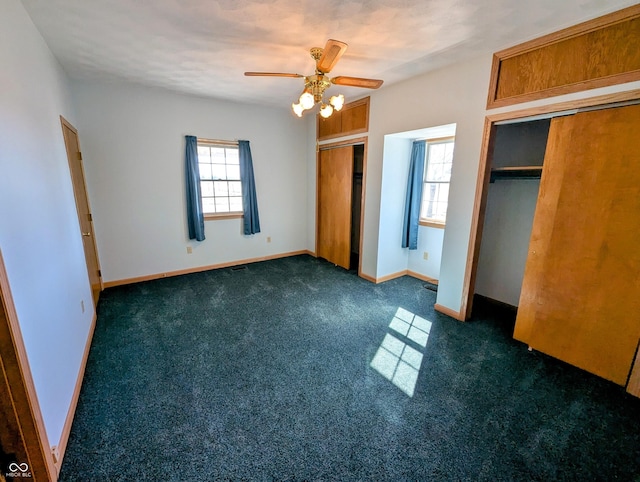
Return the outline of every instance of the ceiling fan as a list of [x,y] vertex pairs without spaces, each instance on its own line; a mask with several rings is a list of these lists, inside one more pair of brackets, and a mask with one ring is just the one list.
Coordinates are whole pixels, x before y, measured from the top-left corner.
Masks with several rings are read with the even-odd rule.
[[320,111],[321,117],[328,118],[334,110],[339,111],[345,102],[342,94],[330,97],[329,104],[323,101],[324,93],[332,84],[346,86],[376,89],[383,85],[383,80],[343,76],[330,78],[326,75],[333,69],[347,48],[347,44],[338,40],[329,39],[324,48],[315,47],[310,49],[310,54],[316,63],[315,75],[306,76],[295,73],[253,72],[245,72],[244,76],[292,77],[305,79],[304,89],[297,103],[292,103],[292,109],[297,116],[301,117],[304,111],[312,108],[317,102],[321,104]]

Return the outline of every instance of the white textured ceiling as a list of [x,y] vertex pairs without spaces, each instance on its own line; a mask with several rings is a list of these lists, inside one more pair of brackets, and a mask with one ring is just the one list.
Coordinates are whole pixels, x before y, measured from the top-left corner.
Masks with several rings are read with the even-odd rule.
[[[200,95],[261,104],[289,106],[303,88],[303,79],[285,78],[243,77],[244,71],[273,71],[312,74],[315,65],[308,52],[311,47],[322,47],[329,37],[346,42],[350,47],[330,74],[383,79],[387,85],[441,66],[505,48],[530,39],[636,3],[622,0],[374,0],[367,1],[329,0],[322,1],[290,0],[21,0],[26,10],[69,76],[73,78],[132,82]],[[362,95],[364,89],[340,88],[347,98]],[[337,93],[338,87],[333,86],[330,93]]]

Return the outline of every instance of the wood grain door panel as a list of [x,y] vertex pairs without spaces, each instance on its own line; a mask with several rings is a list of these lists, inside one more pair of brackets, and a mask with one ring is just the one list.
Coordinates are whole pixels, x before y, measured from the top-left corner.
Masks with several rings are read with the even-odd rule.
[[318,190],[318,230],[317,255],[329,261],[346,269],[350,268],[351,236],[352,195],[353,169],[353,146],[343,147],[321,150],[319,157]]
[[92,219],[86,187],[83,165],[78,136],[77,131],[65,119],[61,119],[63,134],[65,142],[79,221],[80,225],[87,268],[92,291],[94,306],[97,305],[99,294],[102,288],[98,256]]
[[552,120],[516,323],[514,337],[536,349],[621,385],[626,384],[640,335],[640,193],[640,150],[637,145],[640,128],[640,106],[636,105],[581,113]]

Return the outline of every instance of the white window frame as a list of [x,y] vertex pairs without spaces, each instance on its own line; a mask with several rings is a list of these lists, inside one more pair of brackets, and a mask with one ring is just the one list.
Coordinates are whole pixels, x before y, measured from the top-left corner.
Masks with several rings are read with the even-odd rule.
[[[427,194],[427,184],[445,184],[450,185],[450,180],[444,181],[428,180],[427,177],[429,170],[429,164],[430,146],[441,144],[452,144],[453,149],[455,149],[455,136],[450,137],[436,138],[426,140],[425,159],[425,166],[423,178],[423,186],[419,220],[419,225],[440,228],[444,228],[446,225],[446,212],[444,220],[425,216],[424,210],[425,202],[425,197]],[[447,198],[447,211],[448,209],[448,196]],[[453,150],[452,152],[452,163],[453,161]]]
[[[200,177],[201,197],[203,205],[203,212],[205,220],[239,218],[243,216],[242,205],[242,190],[239,169],[239,159],[237,165],[233,162],[227,162],[226,151],[233,150],[238,151],[238,142],[234,141],[214,140],[197,138],[198,156],[198,161],[200,172]],[[224,163],[214,163],[211,157],[202,163],[200,157],[201,148],[210,149],[224,149],[225,154]],[[215,198],[227,198],[230,206],[233,198],[237,209],[226,211],[215,211]],[[216,193],[216,183],[227,182],[227,195]],[[220,175],[220,166],[225,166],[223,176]],[[235,188],[239,189],[232,196],[230,191]],[[214,166],[218,166],[218,174],[214,174]],[[207,175],[207,164],[209,167],[211,174]],[[211,190],[205,187],[210,183]],[[209,200],[214,200],[212,204]],[[240,204],[236,203],[239,199]]]

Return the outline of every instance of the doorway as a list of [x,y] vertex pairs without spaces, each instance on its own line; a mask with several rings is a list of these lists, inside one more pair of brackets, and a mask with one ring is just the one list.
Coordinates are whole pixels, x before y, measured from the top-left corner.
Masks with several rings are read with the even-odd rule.
[[103,287],[92,216],[87,193],[82,159],[77,130],[65,119],[61,116],[61,123],[69,165],[77,211],[81,232],[88,275],[91,286],[94,307],[97,306],[99,295]]
[[361,233],[360,228],[362,219],[363,179],[364,145],[353,145],[353,155],[354,169],[352,179],[351,227],[351,243],[350,270],[358,270],[360,263],[360,243]]
[[493,148],[487,161],[491,167],[491,176],[487,189],[487,197],[483,227],[483,235],[477,266],[475,289],[476,296],[505,304],[513,310],[518,305],[533,220],[539,189],[542,169],[550,123],[550,118],[518,122],[498,123],[493,131]]
[[[490,182],[492,177],[492,165],[491,161],[496,137],[496,129],[501,124],[524,122],[557,117],[574,114],[580,110],[584,111],[598,109],[605,105],[611,107],[634,103],[639,99],[640,91],[628,91],[543,106],[491,115],[486,117],[480,159],[470,234],[468,254],[463,285],[462,302],[460,311],[455,317],[460,320],[468,320],[471,316],[475,292],[478,263],[480,254]],[[501,176],[510,175],[501,172]]]
[[361,268],[362,226],[363,222],[366,161],[366,137],[345,142],[325,145],[320,147],[317,159],[317,215],[316,250],[317,256],[344,268],[356,272],[360,275]]

